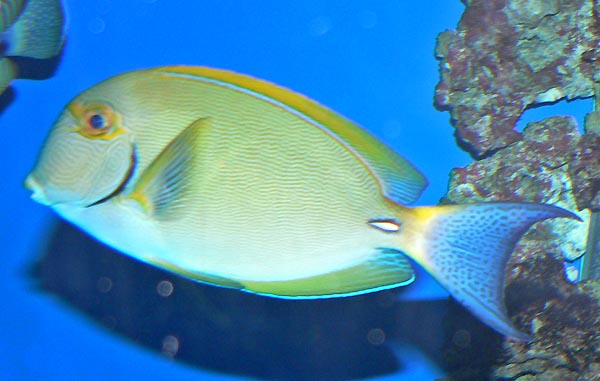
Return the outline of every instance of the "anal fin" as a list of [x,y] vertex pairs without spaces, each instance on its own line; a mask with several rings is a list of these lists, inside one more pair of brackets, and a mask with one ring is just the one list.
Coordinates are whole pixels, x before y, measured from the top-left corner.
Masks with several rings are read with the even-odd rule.
[[414,272],[410,263],[402,253],[393,249],[378,248],[369,260],[356,266],[334,272],[307,278],[284,281],[270,282],[240,281],[244,286],[244,291],[281,298],[307,299],[326,298],[357,295],[406,285],[414,282]]
[[243,289],[244,287],[242,284],[234,280],[227,278],[201,272],[191,271],[157,259],[148,259],[146,261],[155,266],[171,272],[183,277],[199,282],[222,287],[236,289]]

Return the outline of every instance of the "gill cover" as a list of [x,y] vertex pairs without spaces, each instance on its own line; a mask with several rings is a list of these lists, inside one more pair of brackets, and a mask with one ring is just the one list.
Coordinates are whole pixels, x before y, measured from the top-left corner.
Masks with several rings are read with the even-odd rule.
[[73,101],[61,115],[49,135],[44,145],[35,168],[27,180],[27,185],[41,188],[38,193],[43,193],[44,203],[49,204],[67,203],[82,206],[90,206],[102,201],[111,195],[121,187],[131,173],[134,162],[134,150],[129,132],[123,127],[121,115],[109,105],[101,102],[90,104]]

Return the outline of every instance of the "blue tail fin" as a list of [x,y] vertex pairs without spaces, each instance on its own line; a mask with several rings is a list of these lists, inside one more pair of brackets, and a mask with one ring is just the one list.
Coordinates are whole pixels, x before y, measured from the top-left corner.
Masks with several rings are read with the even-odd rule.
[[521,340],[529,340],[529,336],[514,327],[508,316],[504,302],[505,272],[507,264],[514,247],[522,235],[536,222],[556,217],[579,218],[570,212],[552,205],[522,203],[489,203],[485,204],[459,205],[418,208],[413,210],[417,219],[422,224],[415,252],[410,255],[428,271],[463,305],[484,322],[502,334]]

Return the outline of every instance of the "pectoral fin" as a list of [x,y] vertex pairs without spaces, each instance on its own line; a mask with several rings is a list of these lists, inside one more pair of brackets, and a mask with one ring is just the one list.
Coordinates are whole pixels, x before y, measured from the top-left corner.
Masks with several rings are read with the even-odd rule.
[[200,136],[209,126],[209,119],[199,119],[181,132],[178,136],[174,138],[146,169],[129,197],[138,202],[142,209],[148,214],[159,219],[167,219],[171,217],[184,207],[186,198],[189,194],[193,174],[195,150]]

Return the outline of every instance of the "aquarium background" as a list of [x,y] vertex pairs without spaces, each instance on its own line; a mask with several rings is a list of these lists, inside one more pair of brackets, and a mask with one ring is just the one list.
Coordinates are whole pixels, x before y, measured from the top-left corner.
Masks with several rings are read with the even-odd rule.
[[[285,302],[187,282],[113,253],[57,219],[50,209],[32,202],[22,184],[52,123],[65,104],[79,92],[111,76],[128,70],[174,64],[205,65],[233,70],[270,80],[309,96],[362,125],[415,164],[427,177],[431,184],[417,204],[436,204],[445,192],[450,169],[467,164],[471,159],[456,146],[448,114],[434,110],[432,97],[438,74],[433,51],[437,33],[456,26],[463,8],[461,1],[305,1],[86,0],[67,2],[69,24],[67,42],[54,76],[45,80],[16,80],[2,99],[0,114],[2,161],[1,247],[0,292],[4,299],[0,311],[0,379],[5,380],[93,380],[162,379],[197,380],[285,379],[294,380],[376,379],[431,380],[444,374],[437,349],[441,346],[447,295],[429,276],[419,271],[416,283],[402,290],[331,301]],[[95,285],[92,291],[72,285]],[[212,330],[215,319],[225,323]]]

